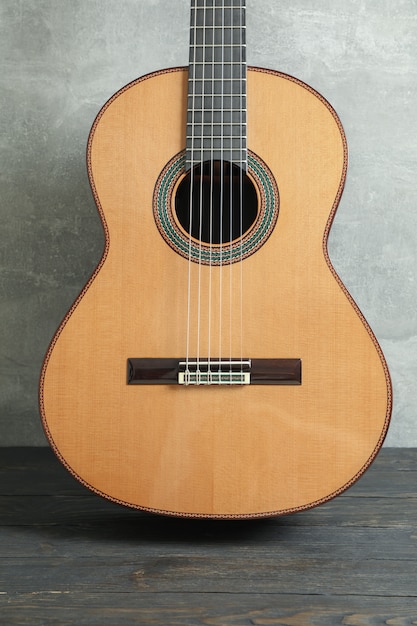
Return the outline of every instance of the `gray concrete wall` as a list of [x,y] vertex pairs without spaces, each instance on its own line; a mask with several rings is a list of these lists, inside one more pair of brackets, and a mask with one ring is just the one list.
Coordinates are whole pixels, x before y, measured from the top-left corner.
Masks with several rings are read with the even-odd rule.
[[[100,106],[122,85],[151,70],[187,64],[189,0],[0,0],[0,229],[0,445],[45,445],[37,410],[38,375],[45,350],[56,327],[98,261],[103,243],[101,228],[90,193],[85,168],[85,146],[89,129]],[[344,124],[350,148],[350,167],[346,188],[330,238],[330,251],[334,264],[380,340],[391,369],[395,395],[394,416],[386,445],[417,446],[417,297],[416,280],[417,230],[416,133],[417,111],[417,0],[248,0],[248,63],[280,70],[301,78],[322,93],[336,108]]]

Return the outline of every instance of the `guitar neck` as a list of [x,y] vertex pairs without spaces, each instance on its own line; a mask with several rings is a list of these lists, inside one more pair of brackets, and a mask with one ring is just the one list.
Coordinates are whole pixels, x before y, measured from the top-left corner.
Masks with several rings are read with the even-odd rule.
[[192,0],[191,9],[190,46],[186,149],[186,170],[195,164],[210,160],[227,160],[247,170],[246,120],[246,71],[245,0]]

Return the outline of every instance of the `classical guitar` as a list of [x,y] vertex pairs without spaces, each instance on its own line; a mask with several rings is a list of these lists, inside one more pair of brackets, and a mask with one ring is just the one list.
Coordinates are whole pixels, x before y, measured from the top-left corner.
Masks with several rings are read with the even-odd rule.
[[191,0],[190,67],[162,70],[138,79],[124,87],[103,106],[94,123],[88,141],[88,173],[105,234],[105,248],[98,266],[58,329],[47,352],[41,376],[40,403],[43,424],[51,446],[68,470],[92,491],[120,504],[148,511],[179,516],[225,518],[261,517],[302,510],[325,502],[352,485],[370,465],[384,441],[391,413],[391,384],[386,362],[374,334],[333,268],[327,252],[328,235],[345,181],[348,156],[345,135],[335,110],[312,88],[289,75],[245,65],[245,0]]

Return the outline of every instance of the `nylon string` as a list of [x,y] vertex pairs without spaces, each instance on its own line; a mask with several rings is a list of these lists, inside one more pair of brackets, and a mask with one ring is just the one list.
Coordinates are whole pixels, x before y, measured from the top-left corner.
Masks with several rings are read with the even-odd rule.
[[191,117],[191,146],[190,150],[191,158],[190,186],[189,199],[189,229],[188,252],[188,282],[187,305],[187,322],[186,345],[186,382],[188,379],[189,371],[190,347],[191,311],[191,282],[192,278],[191,274],[192,266],[191,260],[192,256],[192,241],[193,213],[194,173],[194,169],[193,156],[195,152],[195,136],[194,132],[195,124],[195,105],[196,91],[195,87],[196,83],[195,70],[197,43],[197,0],[194,0],[194,19],[191,25],[191,30],[193,37],[193,48],[191,52],[192,58],[194,62],[191,93],[192,95],[192,104],[188,107]]
[[246,73],[244,61],[244,44],[246,40],[245,35],[244,26],[243,10],[241,6],[239,19],[240,31],[240,40],[239,57],[240,55],[239,74],[240,78],[239,85],[240,102],[239,121],[240,153],[240,205],[239,209],[240,221],[240,349],[241,373],[243,373],[243,192],[244,160],[244,145],[246,145],[246,137],[243,136],[244,124],[243,125],[244,105],[243,86],[246,79]]

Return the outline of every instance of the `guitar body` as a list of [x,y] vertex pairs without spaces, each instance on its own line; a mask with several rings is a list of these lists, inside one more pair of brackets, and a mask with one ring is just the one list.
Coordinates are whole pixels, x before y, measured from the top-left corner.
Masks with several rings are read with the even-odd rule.
[[[184,150],[188,70],[178,69],[151,74],[125,87],[104,106],[92,128],[88,152],[89,175],[107,239],[101,262],[58,330],[47,353],[41,379],[41,411],[45,431],[55,452],[72,474],[93,491],[119,503],[159,513],[197,517],[257,517],[301,510],[325,502],[351,485],[373,461],[386,435],[391,409],[391,386],[384,357],[372,332],[331,266],[326,247],[328,233],[343,187],[347,164],[346,143],[340,122],[328,103],[309,87],[288,76],[265,70],[248,69],[248,149],[266,163],[276,185],[279,215],[266,241],[242,261],[219,268],[190,262],[162,237],[154,213],[157,182],[168,163]],[[218,337],[222,323],[222,353],[235,342],[236,326],[242,327],[244,356],[251,358],[301,358],[303,379],[299,385],[127,385],[127,360],[132,357],[161,358],[184,357],[187,337],[188,285],[200,277],[200,331],[191,326],[190,346],[195,344],[198,331],[201,355],[207,355],[212,340],[201,330],[211,323],[210,337]],[[235,324],[232,312],[242,299],[242,323]],[[229,286],[242,279],[243,289],[232,290]],[[222,322],[216,312],[223,306],[227,320]],[[197,306],[192,298],[190,318],[194,320]]]

